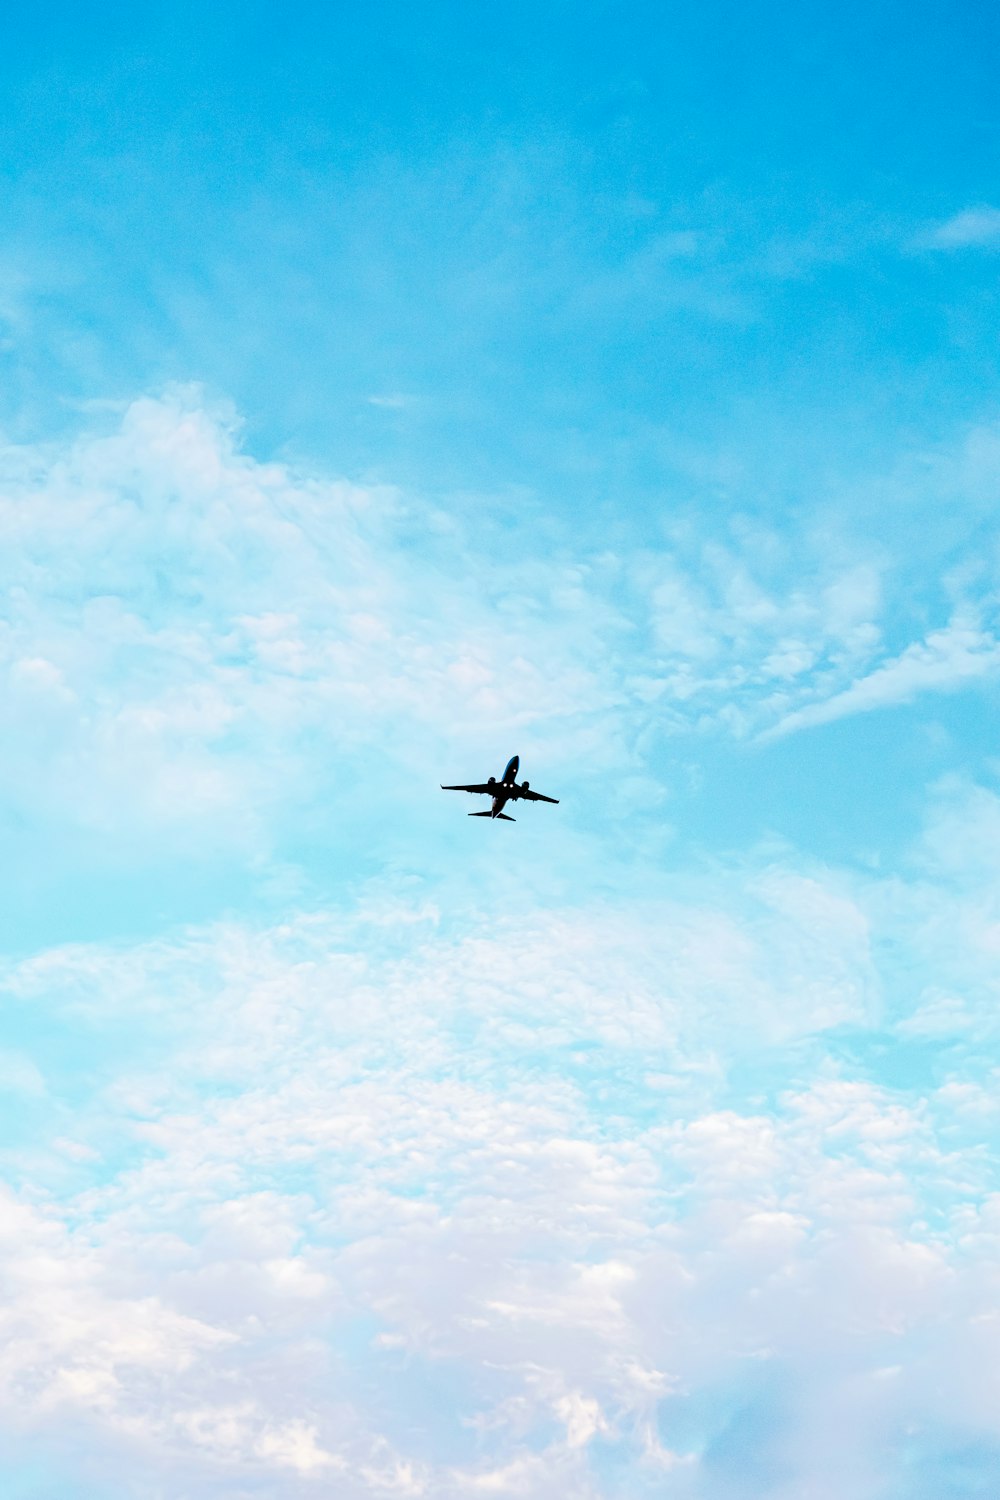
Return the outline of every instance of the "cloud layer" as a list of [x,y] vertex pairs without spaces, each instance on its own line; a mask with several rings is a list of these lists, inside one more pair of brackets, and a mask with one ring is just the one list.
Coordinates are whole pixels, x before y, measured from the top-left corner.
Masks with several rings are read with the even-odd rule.
[[[90,1463],[94,1494],[348,1494],[586,1496],[675,1492],[697,1497],[895,1492],[915,1442],[996,1445],[997,1417],[985,1389],[995,1356],[993,1304],[996,1181],[985,1151],[1000,1124],[978,1052],[993,1015],[940,939],[925,947],[926,1006],[897,994],[894,967],[875,953],[911,940],[923,906],[936,903],[971,921],[970,897],[938,861],[907,887],[857,887],[775,866],[765,875],[719,877],[716,907],[679,900],[500,919],[491,932],[448,930],[419,910],[383,956],[365,918],[318,914],[266,931],[233,924],[139,947],[57,949],[8,969],[3,988],[7,1010],[28,1007],[65,1035],[141,1031],[71,1112],[43,1058],[42,1124],[30,1146],[10,1152],[0,1254],[6,1287],[4,1409],[9,1433],[42,1435],[60,1473]],[[916,1089],[874,1081],[877,1049],[902,1056],[921,1027],[933,1026],[942,1060]]]
[[[3,797],[18,887],[51,892],[52,864],[80,870],[78,899],[142,887],[138,917],[77,934],[53,899],[38,940],[14,944],[2,972],[5,1190],[0,1207],[4,1434],[23,1493],[133,1497],[564,1495],[579,1500],[675,1493],[696,1500],[942,1494],[935,1462],[953,1448],[989,1474],[1000,1442],[988,1381],[995,1362],[995,976],[998,802],[987,773],[940,778],[897,865],[834,869],[779,840],[672,865],[658,857],[671,803],[655,758],[666,732],[707,747],[750,745],[989,679],[997,670],[993,558],[946,542],[952,569],[916,599],[886,542],[831,541],[819,511],[785,539],[744,521],[704,537],[675,516],[657,547],[637,533],[599,550],[553,525],[548,552],[527,554],[493,514],[471,528],[463,508],[259,462],[242,451],[234,415],[189,391],[138,401],[54,451],[8,446],[0,518],[5,572]],[[455,800],[429,823],[434,783],[488,769],[499,745],[530,752],[531,778],[564,798],[547,825],[522,816],[516,841],[486,843]],[[928,512],[950,485],[989,487],[996,447],[987,433],[937,456],[905,503]],[[172,885],[194,885],[212,871],[206,915],[184,926],[161,915]]]
[[[996,676],[995,571],[950,569],[950,592],[914,599],[893,553],[860,537],[831,545],[821,509],[786,536],[736,518],[713,537],[679,519],[656,550],[626,535],[615,549],[581,549],[572,528],[549,522],[550,549],[544,558],[487,511],[473,527],[460,512],[381,488],[321,479],[244,455],[233,415],[183,392],[133,403],[104,435],[89,431],[60,452],[7,446],[0,514],[9,610],[0,647],[7,686],[3,768],[8,793],[40,820],[63,819],[114,844],[127,826],[190,849],[208,817],[221,843],[268,851],[276,816],[315,800],[324,762],[335,754],[342,774],[372,755],[394,761],[402,735],[410,758],[441,754],[445,731],[451,757],[492,754],[495,742],[529,733],[541,764],[570,749],[591,767],[641,775],[643,736],[781,733]],[[959,488],[975,508],[999,472],[995,436],[984,431],[916,475],[901,468],[882,505],[894,520],[933,513]],[[937,545],[945,557],[972,524],[968,507]],[[470,773],[445,764],[445,779]]]

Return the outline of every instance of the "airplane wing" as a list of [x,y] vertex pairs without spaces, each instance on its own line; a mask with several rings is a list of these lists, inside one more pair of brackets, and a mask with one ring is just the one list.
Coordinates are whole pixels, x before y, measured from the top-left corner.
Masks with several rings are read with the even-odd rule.
[[473,784],[469,785],[446,786],[442,785],[440,789],[451,790],[458,790],[471,793],[480,794],[492,794],[497,790],[497,786],[490,786],[487,784]]
[[530,789],[525,790],[521,789],[518,796],[527,800],[533,800],[541,801],[553,804],[558,804],[559,799],[553,799]]

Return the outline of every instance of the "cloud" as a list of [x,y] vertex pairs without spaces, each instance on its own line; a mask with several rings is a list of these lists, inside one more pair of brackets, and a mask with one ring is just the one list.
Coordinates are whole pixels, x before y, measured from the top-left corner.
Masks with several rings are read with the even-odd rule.
[[[147,1475],[196,1500],[278,1484],[283,1494],[463,1496],[474,1492],[592,1500],[616,1484],[639,1497],[670,1483],[692,1500],[760,1494],[762,1472],[786,1475],[788,1494],[894,1487],[912,1421],[942,1446],[970,1427],[979,1443],[1000,1442],[995,1413],[975,1390],[995,1355],[989,1311],[995,1255],[991,1033],[1000,918],[991,905],[993,794],[964,784],[940,788],[904,879],[859,878],[768,847],[742,862],[639,871],[560,824],[551,844],[462,857],[419,836],[414,780],[449,754],[457,780],[498,740],[521,735],[586,778],[628,771],[635,800],[614,804],[616,845],[658,782],[643,743],[653,724],[714,736],[788,728],[983,677],[995,669],[987,566],[947,583],[951,622],[886,660],[885,633],[901,630],[898,586],[885,559],[748,524],[727,537],[671,530],[658,547],[589,553],[556,530],[543,557],[395,490],[326,479],[244,453],[234,413],[177,391],[96,417],[72,446],[9,449],[0,515],[10,608],[0,643],[4,683],[3,783],[33,833],[52,824],[98,848],[172,850],[186,881],[210,847],[271,876],[283,835],[325,843],[327,907],[289,882],[265,916],[154,929],[157,939],[54,943],[2,967],[13,1113],[34,1111],[30,1148],[15,1130],[7,1138],[0,1262],[8,1361],[0,1364],[5,1436],[45,1444],[75,1474],[86,1456],[138,1500]],[[371,844],[399,816],[390,869]],[[994,454],[988,441],[973,455],[985,495]]]
[[368,404],[381,408],[392,410],[403,410],[413,407],[416,403],[416,397],[403,393],[386,393],[367,396]]
[[[365,812],[365,794],[393,820],[406,817],[413,764],[435,761],[445,779],[462,780],[501,743],[531,754],[532,775],[558,760],[623,786],[614,816],[634,818],[652,795],[648,747],[666,733],[745,738],[786,731],[952,680],[965,683],[991,670],[991,642],[962,616],[882,666],[887,626],[898,635],[901,603],[888,558],[859,543],[832,548],[827,535],[750,524],[709,535],[678,522],[652,550],[621,537],[617,550],[586,551],[573,527],[552,522],[545,555],[511,542],[500,522],[433,505],[387,486],[363,485],[256,459],[243,450],[237,414],[195,389],[177,389],[112,410],[87,411],[77,439],[50,448],[10,445],[3,452],[0,523],[9,606],[0,640],[0,678],[5,684],[0,784],[16,817],[76,845],[79,859],[134,869],[136,860],[226,866],[257,882],[324,807]],[[937,495],[967,488],[981,510],[996,478],[996,435],[986,429],[932,462],[922,481]],[[986,575],[966,579],[963,608],[970,620],[991,587]],[[25,837],[21,858],[52,867],[42,841]],[[896,483],[901,505],[917,481],[908,470]],[[290,852],[285,883],[297,879]],[[926,616],[939,601],[918,600]]]
[[[755,1494],[754,1468],[777,1442],[792,1494],[847,1471],[892,1475],[908,1421],[946,1440],[963,1418],[947,1390],[974,1387],[993,1355],[977,1320],[992,1298],[993,1232],[981,1185],[983,1133],[997,1129],[996,1115],[969,1107],[979,1075],[966,1067],[930,1099],[879,1084],[837,1061],[835,1038],[878,1024],[876,954],[898,950],[926,901],[960,900],[943,867],[908,908],[863,885],[775,863],[763,874],[715,876],[714,895],[552,912],[512,911],[485,931],[463,919],[399,922],[371,947],[368,910],[312,913],[268,928],[231,923],[142,944],[68,946],[7,967],[4,999],[46,1017],[46,1029],[121,1037],[128,1017],[144,1023],[75,1113],[78,1148],[67,1158],[60,1119],[40,1148],[0,1217],[0,1278],[17,1293],[8,1308],[4,1427],[105,1453],[123,1496],[140,1495],[147,1472],[198,1500],[248,1487],[270,1473],[290,1496],[332,1482],[343,1495],[603,1495],[608,1462],[640,1493],[655,1493],[664,1471],[693,1498]],[[728,1447],[719,1433],[754,1402],[761,1420]],[[928,982],[955,981],[941,951],[921,957]],[[997,1437],[995,1412],[978,1400],[972,1426],[983,1439]]]
[[233,412],[186,391],[132,403],[109,432],[87,431],[58,457],[17,447],[7,449],[0,513],[10,607],[0,645],[0,673],[8,681],[3,784],[23,812],[101,839],[104,851],[136,845],[193,855],[202,841],[248,860],[265,856],[289,807],[309,804],[334,754],[341,770],[418,750],[447,728],[452,751],[534,728],[536,744],[578,717],[593,717],[614,698],[614,680],[598,646],[601,634],[570,564],[503,566],[471,552],[432,514],[421,545],[412,545],[400,497],[384,488],[325,481],[243,455]]
[[911,644],[899,655],[826,700],[795,709],[759,737],[766,741],[798,730],[829,723],[848,716],[907,703],[923,692],[953,692],[971,683],[1000,673],[1000,641],[966,615],[959,615],[947,627],[931,633],[922,641]]
[[1000,243],[1000,209],[986,205],[965,210],[921,234],[915,242],[917,248],[933,250],[952,250],[968,248],[989,248]]

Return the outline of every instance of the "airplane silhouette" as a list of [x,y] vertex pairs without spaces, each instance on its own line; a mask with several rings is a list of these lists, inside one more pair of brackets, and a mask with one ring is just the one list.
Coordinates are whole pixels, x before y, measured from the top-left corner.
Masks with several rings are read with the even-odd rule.
[[507,802],[521,799],[557,804],[558,800],[531,790],[527,779],[519,786],[516,779],[519,767],[519,758],[516,754],[510,759],[499,782],[491,775],[486,783],[441,787],[446,790],[456,790],[492,796],[491,809],[469,814],[468,816],[517,821],[502,811]]

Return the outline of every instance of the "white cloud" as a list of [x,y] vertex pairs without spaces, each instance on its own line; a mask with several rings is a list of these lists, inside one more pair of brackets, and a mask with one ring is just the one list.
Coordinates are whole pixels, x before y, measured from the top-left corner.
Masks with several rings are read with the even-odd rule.
[[[366,918],[319,914],[258,933],[234,925],[110,952],[78,946],[19,964],[7,975],[7,990],[58,1025],[74,1014],[111,1036],[126,1015],[147,1017],[157,1054],[124,1062],[77,1122],[80,1152],[52,1132],[63,1197],[40,1206],[8,1196],[0,1232],[0,1279],[18,1293],[6,1316],[8,1359],[0,1364],[8,1429],[80,1422],[113,1453],[122,1495],[141,1494],[130,1445],[169,1483],[199,1497],[237,1490],[264,1466],[293,1494],[333,1483],[344,1496],[497,1494],[602,1496],[601,1453],[654,1490],[665,1469],[694,1496],[730,1493],[741,1481],[724,1459],[701,1460],[713,1430],[697,1415],[738,1391],[767,1391],[780,1429],[784,1387],[795,1392],[794,1430],[816,1441],[789,1446],[785,1462],[801,1491],[833,1472],[823,1412],[868,1413],[845,1430],[855,1467],[883,1463],[906,1410],[934,1430],[955,1418],[924,1377],[922,1348],[949,1377],[965,1358],[981,1373],[992,1347],[974,1325],[987,1297],[989,1253],[968,1259],[977,1165],[981,1130],[996,1128],[962,1076],[927,1104],[845,1073],[810,1035],[865,1019],[874,943],[888,910],[845,883],[774,867],[724,903],[738,918],[675,902],[498,922],[488,936],[404,922],[384,959],[358,947]],[[977,1432],[995,1434],[995,1415],[978,1406]],[[781,1079],[780,1098],[766,1097],[769,1070]],[[93,1154],[115,1147],[97,1179]]]
[[[412,765],[434,757],[445,779],[462,779],[500,743],[532,753],[532,769],[560,760],[649,789],[648,746],[667,730],[741,737],[779,733],[992,672],[996,646],[974,619],[992,587],[987,559],[956,591],[963,603],[950,624],[879,665],[885,617],[899,606],[887,547],[831,542],[822,525],[785,535],[745,522],[710,541],[678,522],[659,549],[581,554],[573,531],[557,532],[546,556],[507,547],[475,525],[391,489],[326,479],[246,455],[234,413],[190,390],[132,402],[121,413],[90,412],[78,441],[56,450],[9,446],[4,453],[0,524],[9,607],[0,640],[0,678],[7,686],[0,780],[21,814],[101,851],[101,859],[226,860],[261,873],[285,829],[327,792],[334,763],[340,788],[371,785],[373,801],[401,808]],[[981,511],[995,491],[997,438],[985,428],[921,468],[878,481],[898,511],[918,482],[939,499],[961,491]],[[637,818],[648,794],[629,805],[627,788],[614,811]]]
[[37,1098],[45,1095],[46,1089],[43,1075],[31,1057],[22,1052],[5,1049],[0,1049],[0,1089],[6,1093]]
[[907,703],[923,692],[953,692],[971,682],[1000,674],[1000,640],[964,614],[954,618],[948,626],[930,633],[923,641],[913,643],[900,654],[827,699],[794,710],[761,735],[762,739],[776,738],[793,731],[828,723],[851,715]]
[[300,1420],[293,1420],[280,1426],[266,1429],[256,1441],[255,1448],[262,1458],[293,1469],[301,1474],[307,1475],[346,1468],[346,1463],[341,1457],[328,1453],[319,1446],[315,1428]]
[[[614,1467],[640,1494],[670,1484],[697,1500],[752,1493],[719,1433],[734,1405],[758,1402],[778,1452],[790,1493],[848,1493],[849,1468],[888,1489],[905,1421],[947,1434],[961,1415],[926,1372],[971,1391],[997,1351],[989,1311],[996,1230],[988,1212],[991,1074],[974,1052],[996,1006],[995,797],[946,787],[905,880],[857,880],[780,857],[655,878],[601,901],[542,866],[514,855],[457,903],[404,865],[326,910],[257,926],[235,920],[117,947],[71,943],[5,966],[2,998],[31,1034],[2,1060],[14,1111],[46,1111],[29,1156],[10,1147],[0,1229],[3,1423],[54,1445],[70,1427],[106,1459],[123,1497],[141,1496],[145,1473],[195,1500],[276,1483],[284,1494],[464,1496],[476,1492],[598,1500]],[[656,554],[503,560],[427,509],[389,491],[329,483],[242,455],[231,416],[175,396],[133,404],[113,431],[58,455],[15,452],[0,517],[12,607],[0,648],[8,683],[4,783],[33,816],[193,853],[221,841],[252,865],[293,806],[314,808],[317,778],[332,767],[341,815],[350,815],[351,769],[394,755],[406,798],[428,746],[462,759],[517,729],[591,771],[631,769],[633,807],[653,794],[640,740],[651,722],[746,734],[779,718],[779,731],[974,680],[996,670],[998,647],[971,605],[892,660],[876,663],[892,570],[866,557],[754,532],[708,546],[675,536]],[[950,1046],[948,1078],[923,1092],[871,1083],[868,1048]],[[988,494],[996,447],[982,442],[964,468]],[[87,1050],[71,1094],[52,1037]],[[982,1398],[970,1405],[980,1439],[996,1439],[996,1414]],[[989,594],[987,572],[949,582],[952,598]]]
[[921,234],[915,242],[918,249],[951,250],[973,247],[991,247],[1000,243],[1000,208],[983,205],[961,211],[951,218]]
[[428,512],[420,546],[411,544],[405,507],[390,490],[326,481],[244,456],[232,412],[206,408],[193,392],[131,403],[109,435],[84,434],[68,452],[7,449],[0,521],[11,606],[0,642],[0,672],[9,682],[3,782],[22,807],[114,839],[152,833],[161,851],[175,838],[189,851],[209,826],[213,845],[260,852],[288,800],[308,801],[332,754],[343,763],[371,751],[392,759],[433,740],[447,723],[452,752],[535,726],[536,741],[583,714],[591,719],[614,700],[615,688],[580,571],[567,562],[502,566],[450,534],[444,519]]
[[402,393],[371,394],[367,399],[369,404],[381,408],[393,410],[401,410],[409,408],[416,404],[416,397]]

